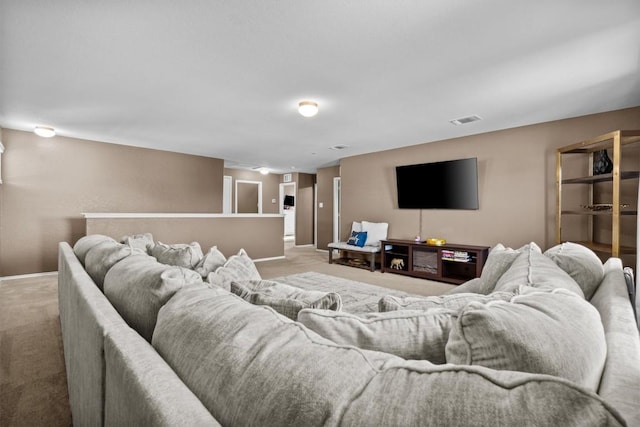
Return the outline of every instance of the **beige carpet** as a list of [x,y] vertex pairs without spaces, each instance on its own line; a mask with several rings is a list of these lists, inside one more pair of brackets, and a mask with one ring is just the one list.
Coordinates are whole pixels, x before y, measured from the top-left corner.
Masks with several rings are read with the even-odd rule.
[[[57,275],[26,279],[0,280],[0,426],[71,426],[71,417],[69,407],[59,320],[57,294]],[[312,247],[293,247],[288,243],[286,250],[286,259],[256,263],[262,278],[271,278],[310,271],[317,272],[422,295],[440,295],[454,286],[437,282],[393,274],[333,264],[328,265],[328,252],[318,251]]]

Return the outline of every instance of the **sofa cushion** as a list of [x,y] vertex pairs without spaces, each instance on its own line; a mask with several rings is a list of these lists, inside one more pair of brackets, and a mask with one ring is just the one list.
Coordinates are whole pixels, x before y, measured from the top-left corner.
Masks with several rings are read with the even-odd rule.
[[482,425],[527,425],[546,426],[569,425],[604,425],[621,426],[625,421],[595,394],[564,379],[545,375],[493,370],[479,366],[445,364],[436,365],[424,360],[405,360],[389,354],[340,345],[321,337],[298,322],[293,322],[268,307],[252,305],[220,289],[185,289],[179,291],[160,311],[152,343],[161,356],[222,425],[299,425],[310,426],[333,425],[365,426],[378,425],[431,425],[436,419],[440,425],[455,426]]
[[92,247],[87,253],[85,259],[85,268],[87,272],[91,277],[99,289],[103,290],[103,284],[104,278],[108,271],[117,263],[123,259],[133,254],[140,254],[142,251],[117,242],[114,240],[106,240]]
[[223,253],[218,250],[217,246],[212,246],[209,250],[196,265],[195,270],[205,279],[208,275],[208,274],[214,271],[219,267],[224,265],[226,261],[226,258]]
[[515,296],[515,292],[495,292],[488,295],[477,294],[473,293],[465,293],[426,297],[415,297],[411,296],[405,297],[400,297],[389,295],[384,296],[380,299],[378,308],[380,312],[388,312],[398,310],[428,310],[436,308],[441,308],[455,310],[459,310],[471,302],[487,302],[495,300],[501,300],[508,301]]
[[128,245],[134,248],[140,249],[149,254],[151,249],[155,244],[152,233],[142,233],[140,234],[136,234],[123,236],[120,240],[121,243]]
[[370,222],[366,221],[362,221],[362,231],[367,233],[367,239],[365,245],[370,246],[380,246],[380,240],[387,240],[388,227],[388,223],[383,222],[377,223]]
[[500,278],[509,268],[520,253],[531,250],[541,252],[541,249],[534,241],[517,249],[506,247],[500,243],[491,248],[482,270],[481,275],[473,284],[473,291],[465,283],[446,293],[449,294],[468,292],[472,292],[486,294],[493,292],[496,284]]
[[110,269],[104,280],[104,292],[106,296],[127,323],[145,339],[150,342],[156,322],[158,312],[163,305],[181,288],[188,285],[198,284],[204,286],[200,275],[192,270],[160,263],[153,257],[146,255],[135,255],[123,260]]
[[350,345],[367,350],[374,350],[392,354],[407,359],[424,359],[436,364],[446,363],[445,354],[445,347],[451,327],[453,310],[445,309],[417,310],[406,310],[383,313],[371,313],[360,315],[327,310],[305,309],[299,312],[297,320],[301,323],[321,336],[341,345]]
[[507,271],[502,276],[498,281],[494,289],[496,291],[514,292],[523,285],[545,290],[550,290],[558,288],[563,288],[571,291],[584,298],[584,293],[578,284],[564,271],[555,264],[552,260],[536,250],[528,250],[519,254]]
[[85,264],[86,253],[87,254],[89,250],[99,243],[107,241],[115,242],[115,239],[105,235],[97,234],[91,234],[81,238],[74,244],[73,248],[73,252],[83,265]]
[[208,274],[207,281],[213,286],[220,287],[230,292],[230,286],[232,281],[240,282],[245,281],[262,279],[253,261],[243,248],[238,253],[230,257],[223,266],[219,267],[212,273]]
[[549,249],[543,253],[552,260],[563,270],[571,276],[582,289],[586,299],[590,300],[604,277],[604,267],[599,257],[590,249],[582,245],[570,242],[565,242]]
[[332,292],[326,292],[311,290],[305,290],[292,286],[274,281],[266,280],[250,280],[240,282],[232,281],[230,285],[230,291],[252,304],[269,306],[279,313],[293,320],[297,319],[299,311],[306,308],[322,309],[339,311],[342,307],[342,302],[339,294]]
[[188,244],[165,244],[158,241],[152,248],[150,254],[158,260],[158,262],[165,264],[193,269],[203,257],[203,254],[199,242],[192,242]]
[[367,238],[367,232],[360,232],[352,231],[352,233],[348,240],[347,239],[347,244],[354,246],[361,247],[365,245]]
[[494,369],[546,374],[565,378],[593,391],[597,391],[606,358],[607,351],[603,328],[598,311],[580,296],[565,289],[556,289],[549,292],[534,290],[533,292],[516,296],[510,302],[496,301],[487,303],[471,302],[458,313],[446,346],[446,363],[479,365]]

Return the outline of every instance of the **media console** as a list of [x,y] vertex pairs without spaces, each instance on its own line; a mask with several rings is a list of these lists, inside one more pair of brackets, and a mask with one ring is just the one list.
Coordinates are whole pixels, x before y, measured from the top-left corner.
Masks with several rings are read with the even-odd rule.
[[460,284],[480,276],[489,251],[489,247],[468,245],[452,244],[447,243],[441,246],[429,245],[425,243],[406,240],[382,240],[381,245],[381,271],[418,277],[455,284]]

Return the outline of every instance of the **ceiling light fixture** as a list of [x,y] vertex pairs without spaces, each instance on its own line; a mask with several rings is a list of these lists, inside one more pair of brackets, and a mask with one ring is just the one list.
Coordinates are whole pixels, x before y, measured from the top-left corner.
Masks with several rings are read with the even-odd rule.
[[301,115],[305,117],[311,117],[315,116],[318,112],[318,105],[316,102],[310,101],[301,101],[298,105],[298,110]]
[[269,170],[265,167],[263,167],[259,169],[259,171],[262,175],[266,175],[269,174]]
[[36,126],[34,130],[34,133],[39,136],[48,138],[56,135],[56,133],[54,129],[50,127]]

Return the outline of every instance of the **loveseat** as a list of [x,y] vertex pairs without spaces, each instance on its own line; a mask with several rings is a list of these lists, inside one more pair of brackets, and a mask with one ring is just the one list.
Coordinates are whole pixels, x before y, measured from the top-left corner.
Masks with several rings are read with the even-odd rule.
[[204,255],[195,244],[170,245],[130,236],[118,241],[94,234],[81,239],[72,247],[64,241],[59,244],[59,305],[73,425],[234,425],[404,425],[472,425],[601,426],[640,425],[640,341],[619,258],[611,258],[602,266],[580,247],[563,244],[544,253],[533,244],[515,250],[498,245],[491,251],[482,276],[440,297],[422,297],[377,289],[379,312],[348,312],[348,295],[311,289],[292,291],[292,279],[264,281],[243,251],[226,259],[213,247]]

